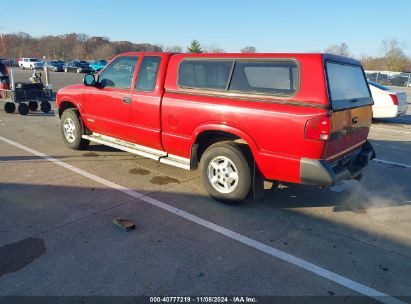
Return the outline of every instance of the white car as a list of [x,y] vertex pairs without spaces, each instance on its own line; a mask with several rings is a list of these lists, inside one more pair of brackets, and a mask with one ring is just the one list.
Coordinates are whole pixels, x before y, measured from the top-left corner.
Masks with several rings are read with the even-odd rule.
[[23,69],[40,69],[44,68],[44,62],[39,59],[35,58],[21,58],[18,62],[19,67]]
[[377,83],[370,81],[368,81],[374,102],[373,109],[373,118],[392,118],[400,116],[406,114],[408,107],[407,96],[405,92],[401,92],[395,91],[387,87]]

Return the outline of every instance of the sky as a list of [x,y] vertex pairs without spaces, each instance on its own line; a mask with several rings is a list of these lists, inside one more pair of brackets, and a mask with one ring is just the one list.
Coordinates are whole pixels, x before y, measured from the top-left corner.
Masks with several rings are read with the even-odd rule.
[[381,40],[397,39],[406,54],[411,57],[411,22],[409,18],[411,11],[411,0],[287,0],[192,0],[152,0],[148,1],[128,0],[82,0],[14,0],[7,12],[0,15],[0,33],[26,32],[33,36],[57,35],[75,32],[95,36],[105,36],[113,40],[126,40],[138,43],[160,44],[164,46],[179,45],[185,49],[194,38],[204,46],[216,46],[228,52],[239,52],[244,46],[255,46],[258,52],[313,52],[324,51],[328,46],[345,42],[354,56],[368,55],[377,56],[381,54]]

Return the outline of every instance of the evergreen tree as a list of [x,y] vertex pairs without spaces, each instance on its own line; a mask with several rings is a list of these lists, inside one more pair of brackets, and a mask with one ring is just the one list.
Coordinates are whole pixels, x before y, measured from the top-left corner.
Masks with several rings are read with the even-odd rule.
[[190,53],[202,53],[203,51],[200,44],[197,40],[193,40],[191,43],[191,45],[187,48],[187,52]]

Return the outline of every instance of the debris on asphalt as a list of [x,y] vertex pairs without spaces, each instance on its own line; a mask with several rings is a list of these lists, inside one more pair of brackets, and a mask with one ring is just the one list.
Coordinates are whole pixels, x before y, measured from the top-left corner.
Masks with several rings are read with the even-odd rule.
[[135,225],[132,221],[125,219],[117,218],[113,220],[113,224],[125,231],[130,231],[135,229]]

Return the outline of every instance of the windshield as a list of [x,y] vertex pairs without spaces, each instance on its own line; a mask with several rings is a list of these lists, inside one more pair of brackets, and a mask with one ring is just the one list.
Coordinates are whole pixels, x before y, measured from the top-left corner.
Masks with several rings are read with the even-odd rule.
[[333,109],[338,110],[357,107],[367,105],[373,103],[368,86],[367,81],[365,77],[361,66],[328,61],[326,64],[330,97]]
[[36,59],[30,59],[30,62],[38,62],[40,60]]

